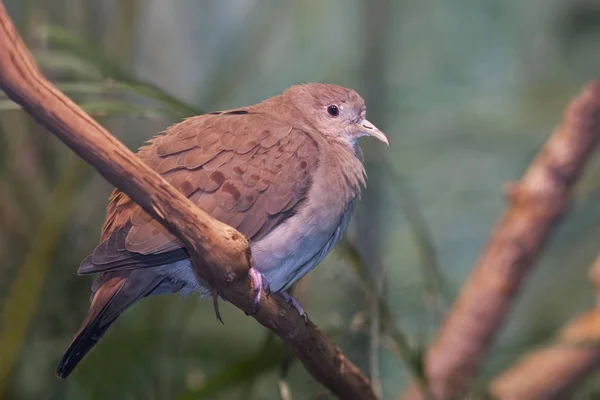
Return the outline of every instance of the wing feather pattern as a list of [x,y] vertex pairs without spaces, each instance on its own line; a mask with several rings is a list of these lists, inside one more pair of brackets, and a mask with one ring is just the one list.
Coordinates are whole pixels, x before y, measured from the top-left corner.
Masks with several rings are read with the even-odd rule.
[[[187,197],[211,216],[237,229],[252,241],[259,240],[296,212],[306,199],[318,164],[318,145],[306,132],[286,125],[265,114],[240,111],[212,114],[190,118],[168,129],[164,135],[155,138],[137,153],[140,157]],[[100,245],[82,263],[78,273],[84,274],[123,270],[161,265],[186,258],[187,253],[179,241],[120,191],[115,190],[110,199]]]

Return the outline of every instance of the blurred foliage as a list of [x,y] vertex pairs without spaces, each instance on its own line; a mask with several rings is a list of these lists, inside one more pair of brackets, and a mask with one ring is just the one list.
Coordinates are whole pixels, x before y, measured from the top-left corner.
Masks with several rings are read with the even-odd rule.
[[[119,89],[135,93],[160,102],[165,107],[163,113],[176,120],[192,115],[203,114],[200,110],[175,98],[151,83],[136,78],[134,74],[126,70],[109,58],[99,49],[82,39],[76,33],[49,25],[45,31],[46,39],[53,50],[52,55],[44,60],[51,64],[63,52],[81,63],[85,63],[85,70],[97,70],[102,79],[117,82],[117,85],[109,84],[114,89]],[[122,109],[123,104],[110,105],[109,102],[95,108]],[[80,88],[82,92],[86,92],[85,88]],[[75,74],[75,79],[82,79]],[[42,67],[46,65],[42,61]]]
[[[558,120],[569,98],[600,69],[600,1],[546,2],[498,1],[477,2],[430,0],[418,2],[379,0],[280,2],[267,0],[155,1],[125,0],[4,0],[44,71],[58,86],[132,148],[188,115],[258,102],[297,82],[328,81],[356,88],[368,100],[369,118],[389,134],[392,145],[386,148],[363,142],[370,184],[345,241],[303,282],[302,302],[314,321],[365,371],[375,376],[384,398],[395,398],[409,377],[423,380],[421,357],[440,320],[477,257],[503,205],[502,184],[518,178]],[[76,276],[77,264],[95,247],[110,186],[0,94],[0,351],[0,399],[108,399],[277,398],[288,388],[293,399],[326,399],[323,389],[297,364],[278,340],[230,305],[223,305],[224,327],[215,321],[210,303],[170,296],[146,299],[124,314],[66,382],[53,378],[57,363],[87,310],[90,279]],[[598,249],[600,160],[598,156],[579,184],[571,212],[558,229],[486,365],[479,386],[526,351],[545,342],[570,317],[594,303],[586,272]],[[588,399],[599,392],[593,379],[580,393]]]
[[61,239],[68,220],[70,204],[74,199],[74,191],[78,184],[81,176],[80,162],[74,154],[70,154],[68,163],[52,197],[46,213],[32,239],[31,247],[11,286],[3,305],[2,312],[2,331],[0,335],[0,353],[2,357],[0,361],[0,393],[4,393],[18,353],[24,340],[39,300],[42,286],[47,276],[48,269],[57,246],[57,241]]

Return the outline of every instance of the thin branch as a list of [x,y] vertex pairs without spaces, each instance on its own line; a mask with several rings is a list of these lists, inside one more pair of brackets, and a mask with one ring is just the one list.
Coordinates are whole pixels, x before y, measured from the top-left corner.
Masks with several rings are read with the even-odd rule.
[[[465,392],[478,370],[504,320],[521,285],[533,265],[555,225],[568,206],[571,190],[600,139],[600,82],[589,83],[580,96],[574,99],[566,111],[562,122],[534,160],[520,182],[510,185],[507,191],[510,206],[498,223],[484,251],[450,311],[425,359],[426,374],[431,391],[436,399],[460,398]],[[409,400],[423,398],[416,386],[405,392],[404,399]]]
[[[44,78],[0,2],[0,88],[27,112],[100,172],[107,180],[125,193],[183,242],[188,250],[197,273],[209,282],[223,298],[249,314],[253,313],[253,295],[247,273],[252,262],[248,241],[238,231],[210,217],[171,186],[88,115]],[[368,380],[312,322],[305,323],[296,311],[289,312],[289,308],[279,296],[262,296],[259,311],[252,315],[258,322],[279,335],[293,351],[312,375],[339,397],[345,399],[376,399]]]
[[549,400],[563,398],[571,398],[573,391],[577,389],[585,378],[600,366],[600,254],[590,271],[590,278],[594,281],[598,298],[596,308],[578,316],[561,329],[555,341],[548,347],[532,352],[524,357],[518,362],[492,381],[489,392],[496,398],[504,400],[518,400],[522,399],[539,400]]

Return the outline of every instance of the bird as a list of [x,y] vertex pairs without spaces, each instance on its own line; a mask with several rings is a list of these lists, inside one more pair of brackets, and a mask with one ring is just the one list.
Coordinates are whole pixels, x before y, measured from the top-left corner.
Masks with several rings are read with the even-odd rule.
[[[358,140],[368,135],[389,145],[387,136],[367,119],[365,102],[356,91],[338,85],[321,83],[306,83],[289,87],[281,93],[254,105],[190,117],[172,126],[148,141],[138,149],[137,156],[196,205],[214,218],[237,229],[249,240],[253,262],[251,277],[260,290],[263,285],[271,292],[282,294],[301,313],[305,312],[298,302],[285,292],[292,284],[312,270],[332,249],[347,228],[356,202],[367,183]],[[144,297],[179,292],[183,297],[197,292],[202,297],[210,297],[214,292],[207,282],[199,281],[183,244],[120,190],[115,189],[110,196],[99,245],[79,264],[78,275],[96,274],[91,290],[89,310],[58,366],[56,376],[66,378],[99,340],[120,314]]]

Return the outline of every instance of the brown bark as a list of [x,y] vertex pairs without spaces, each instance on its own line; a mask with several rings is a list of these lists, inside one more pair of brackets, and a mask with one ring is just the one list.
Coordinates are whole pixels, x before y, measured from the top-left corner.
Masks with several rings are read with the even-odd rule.
[[[510,203],[508,209],[499,221],[490,238],[488,244],[446,318],[433,344],[426,354],[425,365],[429,389],[435,399],[459,399],[466,391],[510,309],[514,298],[558,220],[567,208],[572,187],[600,139],[600,82],[591,82],[580,96],[574,99],[566,111],[562,123],[548,140],[519,182],[511,185],[507,191]],[[414,385],[404,395],[404,399],[409,400],[423,398],[423,393]]]
[[[0,88],[34,118],[101,173],[107,180],[128,195],[145,210],[180,239],[189,251],[197,272],[216,288],[222,297],[249,314],[253,314],[253,296],[247,272],[252,262],[248,241],[236,230],[213,219],[190,202],[68,98],[44,78],[15,28],[2,3],[0,1]],[[307,322],[294,311],[289,312],[289,308],[280,297],[263,295],[258,312],[252,315],[259,323],[275,332],[294,352],[311,374],[341,399],[376,399],[368,380],[312,322]]]
[[497,399],[506,400],[549,400],[563,398],[571,398],[572,393],[589,374],[600,366],[600,254],[590,272],[591,278],[595,284],[598,297],[596,308],[578,316],[561,329],[553,343],[545,348],[531,352],[492,381],[489,392]]

